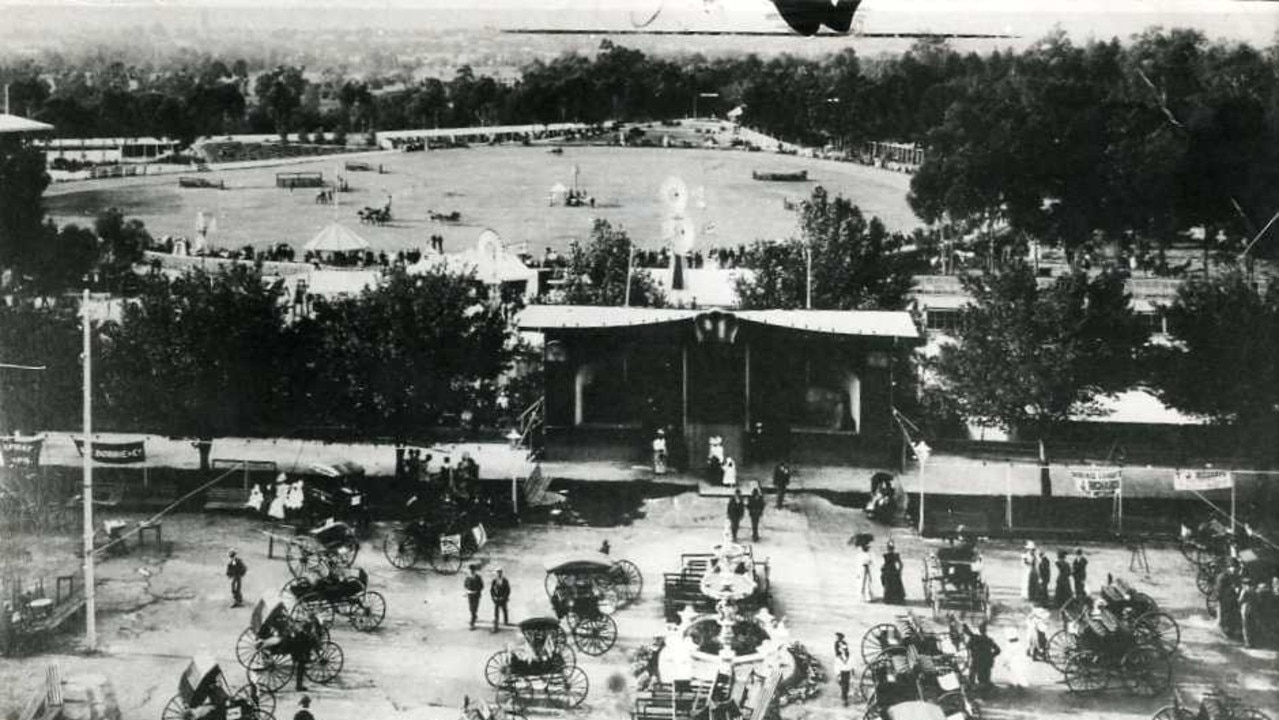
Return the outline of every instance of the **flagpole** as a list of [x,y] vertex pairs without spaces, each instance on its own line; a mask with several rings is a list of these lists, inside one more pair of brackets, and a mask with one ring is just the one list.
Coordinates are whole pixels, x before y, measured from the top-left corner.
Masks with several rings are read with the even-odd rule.
[[84,435],[83,452],[83,548],[86,609],[86,644],[90,652],[96,649],[95,575],[93,547],[93,478],[92,407],[91,389],[92,383],[91,356],[91,327],[89,290],[85,288],[83,292],[82,310],[83,334],[83,428]]

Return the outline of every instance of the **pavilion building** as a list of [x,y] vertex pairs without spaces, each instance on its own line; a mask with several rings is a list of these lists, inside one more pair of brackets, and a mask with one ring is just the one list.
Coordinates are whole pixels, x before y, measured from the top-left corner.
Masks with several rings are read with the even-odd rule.
[[742,463],[762,464],[785,458],[796,464],[880,466],[893,462],[901,448],[893,414],[894,356],[908,352],[923,340],[911,316],[907,312],[782,310],[748,311],[537,305],[522,310],[519,328],[543,335],[545,456],[549,460],[644,461],[657,429],[664,428],[672,461],[695,469],[704,462],[711,436],[722,437],[726,455]]

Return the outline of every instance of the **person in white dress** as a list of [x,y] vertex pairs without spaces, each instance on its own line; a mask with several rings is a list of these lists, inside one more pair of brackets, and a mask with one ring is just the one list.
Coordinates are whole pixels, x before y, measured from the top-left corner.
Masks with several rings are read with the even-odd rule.
[[870,602],[874,600],[873,558],[868,545],[860,545],[856,559],[859,575],[860,588],[859,592],[861,599],[866,602]]
[[725,457],[723,467],[723,485],[734,488],[737,484],[737,474],[735,461],[730,457]]
[[1031,600],[1031,588],[1033,580],[1036,574],[1036,547],[1034,541],[1027,541],[1025,545],[1025,549],[1021,557],[1023,565],[1023,573],[1021,583],[1021,598],[1024,600]]

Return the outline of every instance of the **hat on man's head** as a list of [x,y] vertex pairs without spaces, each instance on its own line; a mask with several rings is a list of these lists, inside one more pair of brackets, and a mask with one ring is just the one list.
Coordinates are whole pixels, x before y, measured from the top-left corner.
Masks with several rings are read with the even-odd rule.
[[1033,540],[1028,540],[1025,545],[1025,549],[1030,550],[1035,550],[1036,546]]
[[302,695],[298,703],[303,707],[308,707],[311,703],[311,698],[307,695]]

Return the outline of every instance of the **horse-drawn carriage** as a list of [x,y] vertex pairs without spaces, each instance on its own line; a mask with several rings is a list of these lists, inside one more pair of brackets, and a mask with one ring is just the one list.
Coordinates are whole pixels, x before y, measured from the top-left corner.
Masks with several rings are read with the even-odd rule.
[[957,545],[940,548],[925,557],[923,576],[923,592],[926,603],[932,608],[933,618],[938,617],[943,607],[977,615],[987,620],[991,618],[990,590],[982,575],[982,557],[972,542],[962,542]]
[[1172,705],[1163,707],[1152,716],[1152,720],[1270,720],[1269,716],[1257,708],[1246,704],[1240,699],[1230,695],[1219,689],[1213,689],[1202,697],[1198,708],[1194,710],[1184,704],[1179,692],[1174,688]]
[[1131,636],[1135,643],[1152,648],[1165,658],[1175,652],[1180,643],[1180,629],[1176,620],[1161,610],[1152,597],[1131,587],[1121,579],[1109,578],[1101,588],[1097,598],[1073,598],[1061,607],[1060,612],[1064,627],[1048,639],[1046,656],[1049,662],[1060,671],[1065,672],[1070,654],[1076,649],[1080,636],[1086,632],[1089,617],[1100,618],[1102,628],[1113,626],[1121,629],[1121,634]]
[[479,551],[487,541],[487,535],[484,525],[479,519],[466,513],[455,514],[437,513],[420,516],[391,531],[383,541],[383,551],[389,562],[395,567],[401,569],[411,568],[421,559],[425,558],[436,572],[444,574],[454,574],[460,570],[464,560]]
[[343,667],[344,657],[341,647],[332,641],[325,626],[302,605],[289,606],[284,598],[262,598],[255,607],[251,617],[251,624],[236,640],[236,658],[244,665],[251,681],[261,687],[274,692],[284,687],[295,675],[298,663],[302,663],[304,676],[315,683],[327,684],[335,679]]
[[[958,634],[929,627],[923,620],[913,614],[898,616],[896,623],[881,623],[870,628],[863,636],[860,647],[863,660],[866,664],[856,691],[860,699],[869,699],[882,675],[901,662],[900,658],[927,658],[927,663],[922,668],[949,668],[962,675],[967,669],[969,660],[967,650]],[[913,660],[911,667],[916,667]]]
[[314,463],[300,473],[304,482],[304,508],[309,518],[330,518],[348,525],[361,537],[367,537],[371,528],[370,495],[365,467],[349,460],[330,463]]
[[894,650],[881,655],[865,668],[859,690],[866,703],[865,720],[890,720],[903,717],[902,710],[906,704],[923,704],[935,707],[944,718],[975,720],[980,717],[980,710],[968,693],[962,677],[962,672],[943,655],[929,655],[909,646],[899,651]]
[[1104,608],[1095,608],[1067,622],[1066,629],[1054,635],[1048,645],[1048,661],[1063,673],[1068,689],[1077,692],[1096,692],[1117,684],[1139,695],[1151,697],[1167,690],[1171,683],[1171,655],[1177,645],[1159,633],[1159,625],[1138,622],[1145,614],[1133,619]]
[[332,625],[337,615],[345,616],[356,630],[371,631],[380,625],[385,616],[386,602],[380,593],[368,590],[368,575],[362,568],[353,573],[341,574],[335,566],[329,573],[315,577],[305,576],[292,578],[283,587],[283,594],[293,597],[298,606],[316,617],[325,625]]
[[207,659],[192,658],[180,677],[177,693],[168,702],[162,711],[161,720],[274,720],[275,697],[251,683],[232,691],[223,672],[217,663]]
[[291,573],[296,577],[328,574],[333,567],[351,567],[360,549],[360,543],[354,529],[346,523],[331,520],[297,537],[287,539],[286,561]]
[[525,620],[518,625],[526,645],[521,651],[501,650],[490,657],[485,666],[485,680],[496,689],[498,705],[518,711],[542,699],[552,705],[568,709],[579,706],[587,696],[589,681],[583,670],[575,664],[576,657],[557,618],[539,617]]

